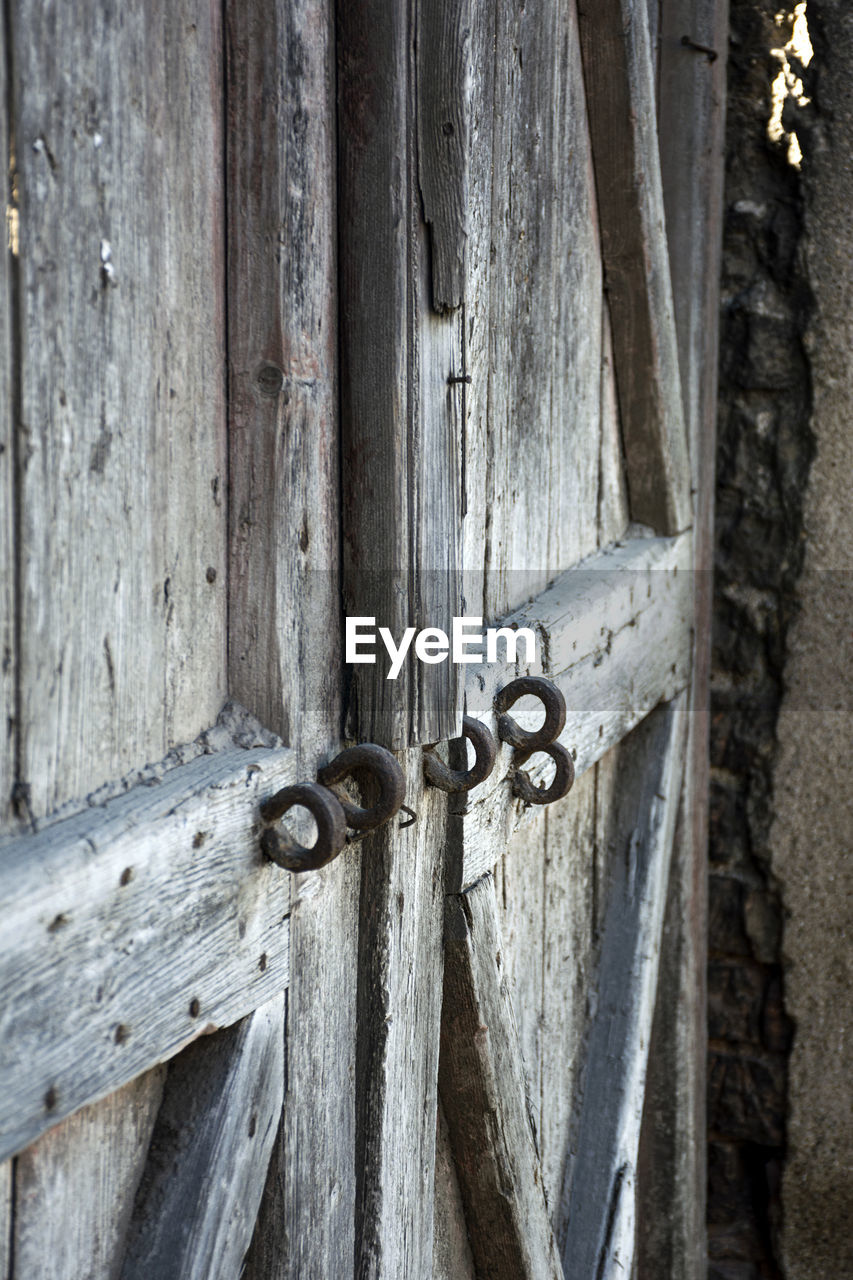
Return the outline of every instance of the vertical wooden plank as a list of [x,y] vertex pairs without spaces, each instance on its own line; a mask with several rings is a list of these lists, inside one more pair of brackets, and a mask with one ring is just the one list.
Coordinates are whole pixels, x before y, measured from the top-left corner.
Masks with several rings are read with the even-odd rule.
[[[337,748],[342,726],[339,559],[335,81],[333,5],[325,0],[244,4],[227,4],[228,306],[231,510],[230,679],[248,706],[294,745],[305,778]],[[284,1107],[245,1274],[262,1279],[349,1274],[354,1253],[355,1177],[355,1039],[359,878],[364,844],[355,844],[322,871],[294,878],[291,905],[291,976],[287,999]]]
[[[346,0],[338,5],[339,62],[339,155],[344,596],[347,614],[372,617],[399,638],[406,626],[446,626],[459,609],[459,505],[457,391],[446,382],[461,362],[461,322],[452,315],[439,318],[430,307],[426,229],[421,219],[416,163],[417,139],[414,34],[410,7],[373,0]],[[382,655],[376,663],[353,666],[349,733],[396,749],[457,736],[461,728],[461,686],[456,665],[408,663],[395,681],[388,681]],[[458,41],[462,34],[457,24],[447,34]],[[436,36],[434,24],[426,24],[424,35]],[[421,58],[434,61],[422,48]]]
[[[4,11],[0,25],[0,199],[5,217],[4,242],[0,260],[0,417],[0,715],[0,831],[13,824],[13,790],[15,778],[16,718],[16,670],[17,662],[15,620],[16,569],[14,528],[16,507],[15,484],[16,434],[14,425],[16,404],[13,353],[13,275],[17,270],[18,210],[10,185],[13,163],[7,117],[9,82]],[[0,1225],[4,1217],[0,1210]]]
[[19,213],[20,333],[21,787],[36,819],[192,737],[215,719],[225,693],[225,431],[222,292],[221,125],[221,34],[217,9],[159,3],[112,10],[93,3],[48,9],[18,0],[9,7]]
[[171,1280],[229,1280],[240,1272],[251,1238],[280,1115],[284,1081],[284,997],[283,993],[236,1025],[213,1036],[200,1039],[170,1064],[152,1137],[150,1154],[138,1189],[121,1271],[122,1280]]
[[[719,266],[722,220],[723,152],[728,4],[723,0],[708,5],[689,0],[666,0],[662,11],[659,116],[659,146],[682,381],[695,500],[694,555],[695,642],[690,725],[682,813],[676,841],[659,982],[660,995],[653,1032],[641,1146],[638,1216],[638,1276],[646,1280],[665,1274],[677,1280],[697,1280],[705,1274],[706,1121],[705,1116],[706,997],[705,992],[707,895],[708,693],[711,630]],[[718,53],[716,60],[681,43],[684,35]]]
[[475,1280],[474,1263],[469,1242],[460,1189],[450,1143],[446,1118],[439,1099],[437,1118],[436,1145],[434,1242],[432,1280]]
[[12,1160],[7,1160],[0,1167],[0,1277],[4,1280],[9,1280],[11,1273],[11,1264],[13,1193],[13,1164]]
[[478,1273],[499,1280],[562,1280],[563,1273],[549,1218],[520,1045],[506,973],[493,877],[486,876],[461,895],[449,895],[446,906],[444,995],[441,1032],[440,1089],[465,1208],[472,1251]]
[[610,306],[623,437],[628,465],[628,486],[632,517],[662,533],[676,533],[690,526],[692,515],[688,452],[685,432],[657,142],[654,72],[651,54],[646,0],[606,0],[580,9],[580,24],[607,292]]
[[136,1189],[143,1169],[161,1095],[165,1068],[158,1067],[94,1106],[85,1107],[27,1149],[16,1161],[13,1254],[13,1276],[21,1279],[48,1274],[58,1280],[113,1276],[119,1267]]
[[[225,411],[221,175],[221,30],[216,6],[148,4],[117,9],[91,3],[47,8],[19,0],[7,6],[18,205],[19,420],[18,427],[19,688],[18,807],[35,821],[188,740],[214,721],[225,694]],[[119,1246],[158,1096],[158,1077],[145,1076],[122,1101],[109,1099],[61,1125],[19,1159],[15,1185],[15,1274],[73,1276],[108,1270]]]
[[484,562],[488,581],[483,610],[492,619],[509,611],[596,545],[602,291],[595,196],[574,6],[495,5],[495,29],[482,56],[495,61],[484,82],[494,86],[489,111],[474,108],[493,123],[490,155],[472,157],[472,198],[476,207],[475,176],[486,169],[492,195],[488,220],[474,210],[468,306],[476,322],[467,365],[473,379],[466,450],[466,574]]
[[406,804],[416,811],[419,819],[404,831],[391,824],[363,842],[359,954],[359,1005],[356,1174],[358,1182],[357,1240],[355,1273],[359,1280],[415,1280],[432,1273],[435,1135],[442,972],[442,942],[447,796],[423,786],[421,752],[413,749],[401,760],[407,780]]

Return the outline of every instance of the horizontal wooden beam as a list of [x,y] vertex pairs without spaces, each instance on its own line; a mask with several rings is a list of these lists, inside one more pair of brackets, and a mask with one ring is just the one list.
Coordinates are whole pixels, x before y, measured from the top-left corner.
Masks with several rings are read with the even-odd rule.
[[230,1025],[285,989],[289,975],[290,875],[262,858],[256,834],[260,802],[296,778],[295,753],[282,748],[230,748],[167,771],[156,784],[138,785],[118,797],[30,835],[0,844],[0,900],[3,904],[3,927],[0,931],[0,1159],[19,1150],[79,1107],[107,1094],[208,1031]]
[[478,1274],[495,1280],[562,1280],[563,1273],[546,1202],[541,1166],[533,1127],[521,1049],[508,988],[493,880],[488,875],[464,894],[447,897],[445,920],[445,961],[439,1075],[439,1087],[465,1210],[466,1226]]
[[[494,698],[500,688],[521,673],[542,674],[558,685],[567,700],[567,720],[559,740],[573,753],[577,777],[589,768],[659,704],[672,698],[688,684],[692,646],[692,610],[691,537],[688,533],[672,538],[633,537],[593,555],[563,575],[541,595],[503,622],[503,626],[532,628],[537,637],[537,662],[531,665],[470,667],[466,687],[466,711],[496,732]],[[492,868],[496,850],[502,850],[532,810],[511,793],[512,749],[502,744],[490,778],[471,792],[451,818],[451,844],[455,864],[451,869],[451,888],[467,888]],[[534,783],[544,777],[550,762],[539,755],[526,767]],[[571,793],[562,803],[572,803]]]
[[589,1033],[561,1199],[559,1220],[567,1223],[562,1256],[566,1274],[612,1280],[633,1274],[635,1227],[636,1168],[667,891],[686,746],[687,692],[667,706],[657,709],[620,748],[618,785],[611,827],[606,834],[610,882],[596,986],[597,1006]]

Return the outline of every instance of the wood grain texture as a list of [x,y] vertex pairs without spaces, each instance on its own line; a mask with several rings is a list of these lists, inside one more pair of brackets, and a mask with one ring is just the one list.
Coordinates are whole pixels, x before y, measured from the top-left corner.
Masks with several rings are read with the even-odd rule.
[[402,831],[392,823],[363,842],[359,952],[356,1163],[358,1198],[355,1276],[360,1280],[418,1280],[432,1272],[435,1169],[435,1137],[441,992],[446,795],[423,786],[421,752],[414,748],[401,759],[407,781],[406,804],[418,813],[417,822]]
[[13,1187],[13,1164],[12,1160],[7,1160],[0,1167],[0,1276],[7,1280],[11,1273],[11,1264],[12,1232],[14,1198]]
[[[660,995],[650,1054],[647,1105],[643,1125],[638,1213],[638,1277],[651,1280],[664,1273],[678,1280],[702,1280],[706,1263],[705,1199],[707,1175],[705,1132],[706,946],[707,895],[708,697],[711,630],[719,278],[722,219],[723,153],[728,5],[722,0],[709,6],[690,0],[670,0],[662,11],[659,109],[661,166],[681,371],[696,505],[694,534],[695,634],[691,713],[682,815],[677,835],[659,987]],[[714,62],[681,44],[684,33],[720,53]]]
[[[456,389],[447,382],[461,362],[461,320],[437,315],[431,309],[426,226],[421,222],[417,189],[414,44],[408,7],[371,0],[342,0],[338,7],[340,268],[344,598],[347,615],[372,617],[399,638],[406,626],[444,626],[458,613],[460,553],[459,432]],[[387,681],[383,662],[352,666],[349,735],[395,749],[455,736],[461,731],[461,684],[456,666],[407,663],[397,681]]]
[[464,1208],[451,1148],[446,1117],[439,1099],[437,1115],[436,1144],[434,1240],[432,1280],[475,1280],[476,1275],[464,1215]]
[[465,1209],[471,1246],[478,1274],[498,1278],[545,1277],[562,1280],[562,1270],[549,1219],[516,1026],[503,967],[503,952],[493,880],[489,875],[462,895],[450,895],[446,904],[445,981],[441,1034],[440,1090]]
[[207,1029],[229,1025],[283,989],[288,980],[288,921],[291,876],[264,860],[257,843],[258,807],[262,800],[296,778],[293,754],[285,749],[230,749],[167,772],[156,785],[145,785],[36,834],[4,843],[0,857],[0,893],[8,915],[0,943],[0,1100],[0,1154],[12,1153],[70,1113],[172,1055]]
[[214,719],[225,694],[225,438],[220,89],[222,52],[219,10],[187,3],[135,5],[117,10],[89,2],[50,9],[17,0],[9,10],[19,206],[20,445],[20,777],[22,799],[38,817],[190,739]]
[[[17,650],[15,616],[16,579],[15,540],[16,501],[15,486],[17,435],[15,424],[17,403],[15,372],[16,364],[13,355],[14,336],[13,279],[17,273],[18,223],[17,199],[11,185],[14,181],[14,159],[11,152],[7,115],[9,71],[7,57],[5,24],[0,32],[0,156],[7,159],[0,167],[0,201],[5,212],[5,241],[0,257],[0,416],[0,717],[0,832],[14,822],[13,791],[16,774],[16,682]],[[0,1275],[6,1274],[0,1264]]]
[[159,1067],[133,1081],[97,1105],[84,1108],[25,1151],[16,1161],[13,1275],[22,1279],[47,1275],[58,1280],[100,1280],[117,1274],[136,1189],[142,1172],[162,1090],[164,1068]]
[[605,275],[613,332],[617,382],[632,519],[671,535],[692,524],[690,468],[683,407],[657,136],[656,98],[646,0],[604,0],[579,7],[584,80],[587,92]]
[[466,610],[494,621],[542,590],[552,577],[595,549],[599,461],[599,418],[602,290],[595,194],[574,6],[550,6],[538,1],[521,6],[506,4],[476,6],[472,36],[474,74],[470,171],[471,205],[466,323],[467,369],[473,381],[466,390],[464,566]]
[[335,712],[335,738],[340,730],[340,706],[335,674],[340,666],[339,525],[337,358],[334,59],[331,0],[226,4],[228,229],[228,318],[230,495],[229,691],[305,758],[328,747],[327,711]]
[[417,0],[417,99],[418,177],[425,219],[430,229],[432,305],[439,314],[459,307],[464,299],[467,228],[470,74],[471,0]]
[[675,826],[680,801],[687,722],[687,694],[656,710],[621,746],[618,791],[607,822],[611,875],[596,985],[597,1006],[589,1032],[572,1145],[567,1160],[560,1215],[566,1226],[562,1247],[563,1264],[567,1274],[613,1278],[631,1273],[634,1258],[636,1171],[648,1049],[655,1003],[659,957]]
[[[560,740],[573,754],[578,777],[660,703],[672,697],[687,685],[691,659],[692,585],[690,534],[674,539],[635,538],[605,549],[561,577],[535,600],[512,615],[508,625],[530,626],[537,635],[541,671],[563,691],[568,707],[567,723]],[[517,827],[530,813],[512,794],[508,778],[512,765],[512,750],[501,743],[493,773],[452,816],[453,863],[451,885],[456,888],[469,885],[489,870]],[[493,701],[498,689],[522,670],[499,665],[470,667],[466,689],[468,712],[497,732]],[[534,758],[526,768],[534,782],[544,777],[545,766]]]
[[197,1041],[170,1065],[144,1171],[136,1197],[120,1273],[123,1280],[153,1277],[180,1280],[230,1280],[239,1274],[251,1238],[282,1106],[284,1086],[284,994],[279,995],[236,1026]]

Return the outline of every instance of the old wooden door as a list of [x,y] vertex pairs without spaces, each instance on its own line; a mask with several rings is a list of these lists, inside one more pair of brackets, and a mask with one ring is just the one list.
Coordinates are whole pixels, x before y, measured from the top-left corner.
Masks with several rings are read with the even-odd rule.
[[[42,6],[7,0],[0,53],[8,242],[0,299],[4,704],[0,1068],[0,1269],[10,1277],[386,1277],[698,1275],[702,1274],[702,926],[703,726],[713,369],[722,5],[435,0],[287,0]],[[424,784],[423,753],[459,737],[463,711],[495,730],[495,694],[526,667],[406,664],[398,680],[343,662],[343,615],[372,616],[395,632],[468,614],[535,630],[538,672],[563,690],[577,782],[554,807],[525,806],[512,792],[513,750],[503,744],[489,779],[460,799]],[[309,779],[349,738],[396,751],[415,822],[387,824],[320,870],[293,876],[262,856],[260,805],[286,784]]]

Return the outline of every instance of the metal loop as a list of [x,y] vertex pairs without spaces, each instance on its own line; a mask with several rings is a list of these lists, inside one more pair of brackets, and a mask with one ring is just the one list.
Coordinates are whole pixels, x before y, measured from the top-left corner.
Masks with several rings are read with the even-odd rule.
[[[564,797],[572,787],[575,776],[574,762],[567,748],[558,742],[554,742],[535,749],[533,752],[516,752],[516,770],[513,780],[513,793],[527,803],[533,805],[547,805]],[[528,761],[530,756],[540,752],[547,755],[555,762],[556,770],[555,777],[547,788],[535,786],[529,776],[520,766]]]
[[317,838],[313,847],[307,848],[293,839],[286,831],[270,824],[261,835],[261,847],[266,856],[279,865],[293,872],[301,872],[318,869],[336,858],[346,843],[346,821],[343,808],[336,796],[325,787],[310,782],[286,787],[261,805],[261,818],[268,824],[276,823],[291,808],[298,805],[308,809],[317,823]]
[[479,721],[466,715],[463,719],[463,737],[473,744],[475,751],[475,763],[470,769],[451,769],[430,749],[425,750],[423,758],[425,777],[430,784],[445,792],[460,793],[470,790],[488,777],[494,766],[497,750],[496,743],[489,729]]
[[[358,831],[369,831],[387,821],[399,811],[405,795],[405,779],[399,763],[389,751],[375,744],[362,744],[346,749],[318,771],[318,779],[322,785],[333,790],[344,812],[347,825]],[[376,804],[366,809],[353,803],[337,786],[343,779],[359,769],[369,771],[379,784],[380,794]]]
[[[498,735],[502,741],[528,753],[541,749],[555,740],[563,730],[566,718],[566,705],[563,695],[557,686],[543,677],[525,676],[516,679],[500,690],[495,699],[495,708],[498,714]],[[507,712],[524,695],[533,695],[543,703],[546,712],[544,723],[537,731],[523,730]]]

